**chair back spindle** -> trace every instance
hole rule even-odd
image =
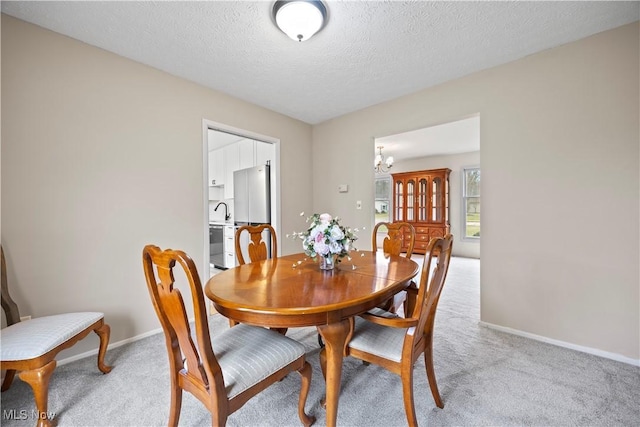
[[[420,285],[418,292],[417,301],[422,303],[416,304],[415,310],[411,317],[418,318],[417,330],[423,330],[426,335],[433,331],[437,307],[444,285],[448,271],[451,256],[452,244],[452,238],[450,234],[442,238],[434,239],[430,242],[429,249],[425,255],[423,267],[421,272]],[[432,271],[430,270],[435,260],[435,264]]]

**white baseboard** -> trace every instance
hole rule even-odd
[[[622,355],[588,347],[578,345],[530,333],[481,321],[480,320],[480,325],[496,330],[507,333],[562,347],[594,355],[605,358],[640,367],[640,359],[633,359]]]
[[[139,335],[116,342],[108,345],[107,350],[113,349],[129,343],[137,341],[150,336],[158,334],[163,332],[162,328],[158,328]],[[66,364],[84,358],[98,354],[98,348],[92,350],[63,359],[56,361],[58,366]],[[189,322],[193,322],[195,320],[193,318],[189,318]],[[212,313],[213,315],[218,313]]]
[[[633,359],[622,355],[588,347],[574,344],[518,330],[489,323],[480,321],[479,324],[488,328],[515,335],[558,346],[582,352],[640,367],[640,359]],[[109,345],[108,350],[163,332],[161,327],[159,328]],[[97,355],[99,349],[95,349],[57,361],[58,366],[68,363],[90,356]]]
[[[138,340],[163,332],[162,328],[157,328],[157,329],[149,331],[145,333],[113,343],[108,345],[107,351]],[[74,361],[98,354],[98,348],[66,358],[57,361],[58,366],[73,362]],[[107,364],[108,360],[104,360]]]

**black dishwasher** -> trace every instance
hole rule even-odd
[[[210,262],[215,268],[224,269],[224,248],[223,244],[224,234],[224,226],[216,224],[209,224],[209,231],[210,253]]]

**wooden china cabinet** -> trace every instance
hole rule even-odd
[[[442,237],[450,232],[449,213],[449,177],[451,170],[444,167],[444,169],[437,169],[407,172],[392,174],[393,196],[393,222],[402,221],[410,223],[415,227],[416,235],[414,253],[424,254],[431,237]]]

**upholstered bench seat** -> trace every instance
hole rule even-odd
[[[19,322],[0,330],[0,361],[12,361],[32,359],[40,356],[50,351],[84,330],[104,317],[104,313],[96,312],[77,312],[46,316]]]

